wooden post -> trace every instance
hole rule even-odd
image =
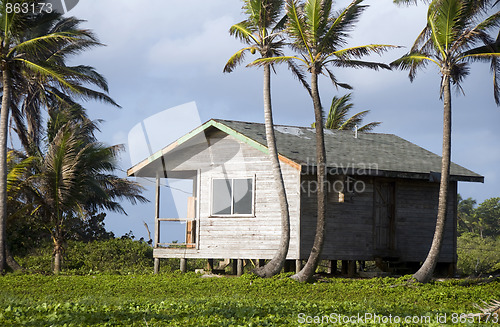
[[[188,205],[186,218],[191,220],[186,221],[186,248],[195,248],[195,230],[196,226],[195,222],[196,212],[196,198],[194,197],[188,197]]]
[[[160,228],[159,224],[160,206],[160,178],[158,172],[156,175],[156,184],[155,205],[155,222],[154,243],[152,247],[157,248],[160,241]],[[160,259],[158,258],[154,258],[154,274],[158,274],[159,273],[160,265]]]
[[[158,247],[158,243],[160,243],[160,223],[159,219],[160,215],[160,176],[158,172],[156,175],[156,184],[155,205],[155,226],[154,247],[156,248]]]
[[[329,260],[328,262],[328,266],[327,273],[330,274],[335,274],[337,271],[337,260]]]
[[[341,274],[343,275],[347,275],[348,273],[348,261],[346,260],[342,260],[341,267]]]
[[[207,265],[207,270],[211,272],[213,271],[214,267],[214,259],[208,259],[207,262],[208,260]]]
[[[232,273],[233,275],[237,275],[237,259],[232,259],[231,261],[232,269]]]
[[[286,273],[291,271],[291,266],[290,262],[291,264],[290,260],[285,260],[284,266],[283,268],[283,272],[285,272]]]
[[[154,274],[158,274],[159,273],[160,265],[160,259],[158,258],[154,258]]]
[[[243,261],[242,259],[238,259],[237,262],[237,276],[239,276],[243,275],[244,265],[243,266]]]
[[[298,259],[295,262],[295,272],[298,273],[302,270],[302,260]]]
[[[350,278],[354,277],[354,276],[356,272],[356,261],[354,260],[349,260],[348,265],[348,277]]]
[[[185,258],[181,258],[180,261],[180,270],[183,274],[184,273],[187,271],[187,263]]]
[[[263,259],[258,259],[258,261],[257,266],[259,267],[263,267],[265,264],[265,260]]]

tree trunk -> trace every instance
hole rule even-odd
[[[443,142],[441,176],[439,195],[438,210],[436,226],[434,235],[430,250],[421,268],[412,276],[418,281],[422,283],[426,283],[431,279],[439,257],[443,238],[447,214],[449,181],[451,154],[451,100],[450,79],[450,75],[444,75],[443,80],[444,109],[443,122]]]
[[[311,68],[311,84],[312,98],[314,107],[315,119],[316,141],[316,158],[317,188],[317,221],[315,237],[312,249],[306,264],[300,272],[291,278],[301,282],[309,280],[313,275],[318,265],[324,241],[326,221],[326,194],[325,190],[326,172],[326,154],[324,140],[323,119],[323,115],[318,86],[318,75],[315,67]]]
[[[53,238],[54,246],[54,258],[53,273],[57,275],[58,274],[59,274],[61,270],[62,258],[62,241],[58,238],[60,237],[55,237]]]
[[[290,222],[288,205],[283,178],[281,171],[274,130],[271,101],[270,66],[266,65],[264,68],[264,85],[263,89],[264,107],[265,121],[266,139],[270,158],[272,166],[272,170],[275,188],[277,192],[280,204],[281,220],[281,236],[279,248],[272,259],[265,266],[255,269],[254,273],[261,277],[272,277],[280,272],[285,262],[289,247],[290,235]]]
[[[14,271],[22,270],[23,269],[15,259],[10,251],[8,244],[6,244],[5,249],[6,264]]]
[[[11,90],[10,79],[9,72],[6,63],[2,63],[2,77],[3,93],[0,117],[0,274],[4,273],[6,266],[5,254],[6,238],[7,203],[7,148],[8,130],[9,110]]]

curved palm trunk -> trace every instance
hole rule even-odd
[[[4,273],[6,267],[5,265],[6,261],[5,257],[6,251],[6,231],[7,209],[7,146],[8,130],[9,108],[11,89],[9,72],[4,62],[2,65],[2,77],[3,93],[0,117],[0,274]]]
[[[254,273],[261,277],[271,277],[279,273],[283,267],[285,262],[289,247],[290,235],[290,222],[288,205],[283,178],[280,167],[274,130],[271,101],[270,66],[266,65],[264,68],[264,85],[263,89],[266,139],[269,153],[269,157],[271,161],[273,177],[279,200],[281,216],[281,238],[279,247],[272,260],[267,263],[264,267],[255,269]]]
[[[444,107],[443,130],[443,149],[442,158],[441,177],[439,195],[438,211],[436,227],[431,247],[426,259],[421,267],[413,276],[418,281],[422,283],[427,283],[432,277],[440,253],[444,232],[447,213],[448,195],[448,186],[450,171],[451,149],[451,100],[450,79],[449,75],[445,75],[443,80],[444,92]]]
[[[302,282],[309,280],[313,275],[318,265],[324,241],[326,221],[326,194],[325,190],[326,174],[326,154],[324,140],[323,120],[322,109],[319,93],[318,84],[318,75],[314,66],[311,71],[311,87],[315,116],[316,142],[316,155],[317,177],[317,222],[314,242],[307,262],[300,272],[292,276],[293,279]]]
[[[6,264],[14,271],[22,270],[23,269],[21,265],[16,261],[12,254],[8,245],[7,243],[5,246],[5,248]]]

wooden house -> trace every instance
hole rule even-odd
[[[270,259],[274,255],[280,240],[280,208],[274,186],[263,124],[212,119],[128,170],[128,176],[149,177],[156,178],[157,184],[154,248],[155,267],[157,271],[160,258],[182,258],[181,263],[190,258]],[[426,258],[434,232],[437,210],[441,157],[395,135],[325,130],[328,172],[328,195],[326,237],[322,254],[323,259],[350,261],[405,262],[417,265]],[[311,128],[283,126],[275,126],[276,139],[290,210],[291,238],[287,260],[295,260],[299,269],[302,261],[308,258],[315,233],[316,220],[315,131]],[[444,240],[439,261],[443,264],[455,265],[457,258],[457,185],[458,181],[483,182],[485,177],[452,163],[448,216]],[[160,211],[160,185],[163,178],[186,179],[192,181],[192,193],[184,205],[188,207],[186,217],[176,218],[164,217]],[[185,241],[173,244],[162,242],[161,224],[182,224]]]

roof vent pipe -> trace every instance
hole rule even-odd
[[[356,123],[355,128],[355,137],[357,140],[358,136],[358,126]]]

